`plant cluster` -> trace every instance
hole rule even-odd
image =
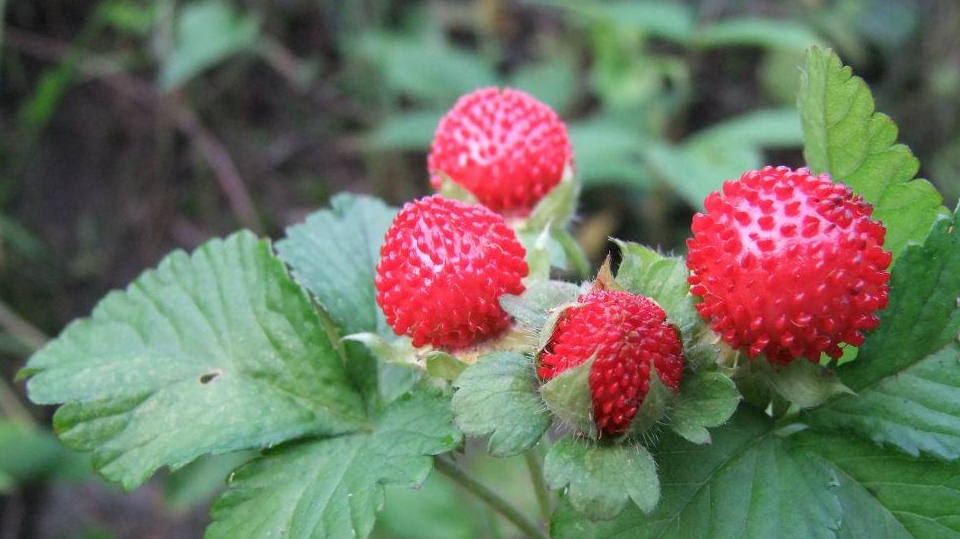
[[[427,163],[436,193],[395,209],[367,196],[339,195],[274,245],[245,231],[210,242],[191,254],[175,252],[124,290],[110,293],[87,319],[77,321],[33,357],[23,372],[33,402],[59,405],[53,425],[65,445],[90,452],[101,475],[131,490],[164,466],[176,469],[205,454],[257,449],[261,454],[232,473],[227,490],[214,504],[207,538],[336,538],[369,536],[388,484],[419,485],[434,468],[456,480],[531,537],[548,537],[545,529],[468,475],[456,462],[466,436],[484,438],[491,456],[526,455],[551,537],[951,537],[959,534],[960,464],[960,236],[954,232],[960,216],[945,209],[931,184],[914,178],[918,165],[888,118],[876,112],[869,91],[830,50],[810,49],[798,100],[809,170],[765,167],[729,181],[707,196],[693,220],[686,258],[618,240],[620,264],[615,273],[609,261],[589,277],[585,258],[568,230],[578,202],[577,163],[563,122],[546,106],[518,90],[481,89],[465,96],[441,119]]]

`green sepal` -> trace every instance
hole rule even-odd
[[[583,438],[571,436],[560,440],[552,447],[544,462],[544,477],[551,488],[557,490],[566,488],[566,500],[577,511],[591,520],[608,520],[617,517],[627,506],[630,500],[646,514],[654,510],[660,498],[660,486],[654,459],[643,446],[626,444],[617,445],[599,444]]]
[[[432,377],[439,378],[450,381],[456,380],[459,375],[469,366],[450,354],[440,351],[431,351],[424,356],[423,361],[427,375]]]
[[[596,357],[596,352],[591,358],[579,365],[563,372],[540,387],[540,394],[542,399],[552,413],[565,425],[592,438],[598,438],[598,433],[593,417],[592,397],[589,381],[590,370]]]

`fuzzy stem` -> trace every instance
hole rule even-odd
[[[550,495],[544,479],[543,469],[543,465],[541,461],[542,456],[538,445],[524,454],[535,492],[544,522],[549,523],[552,511],[551,504]]]
[[[435,457],[435,465],[437,470],[452,479],[514,524],[518,529],[532,539],[550,539],[548,534],[535,523],[522,514],[496,493],[481,483],[461,467],[448,458]]]

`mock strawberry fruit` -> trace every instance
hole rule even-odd
[[[665,386],[677,392],[682,374],[684,363],[682,346],[675,328],[667,322],[665,313],[652,299],[622,291],[600,289],[581,295],[576,306],[568,308],[559,318],[549,342],[539,357],[538,377],[545,382],[595,356],[589,375],[594,422],[603,434],[615,436],[626,432],[649,391],[652,366]]]
[[[397,334],[410,336],[417,347],[429,344],[439,348],[454,349],[468,347],[505,330],[509,325],[509,318],[497,299],[504,294],[519,294],[525,289],[521,279],[528,273],[524,250],[513,231],[501,216],[480,205],[472,205],[435,195],[406,204],[399,213],[388,231],[382,247],[376,275],[377,301],[383,310],[387,321]]]
[[[691,293],[704,299],[696,308],[718,334],[735,349],[743,347],[751,359],[762,353],[772,363],[785,364],[800,356],[817,363],[823,351],[834,359],[842,355],[841,342],[859,346],[865,340],[862,331],[874,329],[880,322],[875,312],[887,306],[890,254],[882,249],[886,228],[871,218],[872,207],[843,184],[833,183],[826,174],[812,175],[806,168],[766,167],[761,170],[746,172],[739,180],[724,182],[721,194],[713,191],[705,200],[706,214],[695,214],[692,224],[693,238],[688,240]]]
[[[438,190],[442,185],[444,175],[474,195],[478,201],[495,211],[510,215],[526,215],[539,200],[559,183],[571,159],[572,152],[565,125],[553,110],[524,92],[511,89],[484,88],[462,96],[451,110],[442,118],[436,131],[428,158],[428,166],[432,185]]]

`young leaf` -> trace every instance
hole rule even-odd
[[[728,377],[718,372],[700,370],[689,374],[681,383],[681,390],[669,420],[669,426],[673,431],[691,442],[698,444],[711,443],[711,437],[707,428],[717,427],[725,423],[734,413],[741,398],[733,381]]]
[[[956,510],[960,505],[960,463],[948,464],[933,458],[914,459],[894,450],[881,448],[872,443],[832,433],[819,432],[807,430],[796,435],[794,443],[836,467],[839,484],[836,493],[843,507],[844,519],[837,539],[879,538],[894,539],[930,538],[960,539],[960,520]]]
[[[568,426],[593,436],[596,432],[596,427],[593,420],[592,397],[589,381],[589,375],[595,356],[575,367],[568,369],[541,386],[540,393],[542,400],[558,419]]]
[[[566,498],[573,508],[591,520],[609,520],[621,514],[630,499],[643,511],[648,513],[656,507],[661,492],[654,460],[644,447],[630,444],[612,445],[598,445],[588,440],[569,436],[560,440],[551,447],[544,464],[544,476],[551,488],[557,490],[567,488]]]
[[[330,210],[321,210],[310,215],[305,222],[286,229],[286,237],[277,243],[276,248],[279,255],[293,270],[294,275],[317,299],[320,304],[335,322],[343,335],[375,331],[387,335],[391,334],[377,305],[374,278],[383,239],[397,211],[374,198],[347,194],[341,194],[332,198]]]
[[[57,338],[31,358],[22,375],[31,377],[28,383],[29,398],[39,404],[65,403],[54,416],[54,427],[68,447],[94,452],[93,463],[104,476],[130,489],[145,481],[160,465],[179,467],[204,454],[267,446],[306,434],[339,434],[367,427],[361,399],[347,379],[343,364],[308,297],[289,277],[282,263],[273,256],[269,243],[243,231],[224,240],[212,240],[190,255],[178,251],[165,258],[156,270],[147,271],[124,291],[111,293],[97,305],[91,318],[73,323]]]
[[[832,50],[813,47],[807,53],[806,68],[802,76],[798,102],[804,134],[806,160],[814,173],[829,172],[834,181],[845,183],[874,206],[873,217],[883,222],[887,229],[885,247],[896,256],[911,241],[923,241],[937,215],[945,211],[941,204],[941,197],[934,187],[923,179],[914,179],[919,168],[919,162],[905,145],[896,143],[898,129],[889,117],[876,111],[870,90],[861,78],[853,76],[850,68],[845,66]]]
[[[560,539],[606,539],[617,537],[636,539],[710,539],[732,537],[751,539],[832,539],[840,526],[841,507],[836,495],[837,474],[829,466],[790,445],[789,440],[773,434],[771,419],[742,406],[729,423],[713,431],[713,443],[698,446],[666,433],[654,453],[660,472],[663,496],[655,511],[648,515],[630,506],[618,517],[607,522],[592,522],[565,504],[555,512],[552,529],[553,537]]]
[[[506,352],[484,355],[480,361],[468,367],[453,384],[458,389],[453,398],[453,409],[458,426],[468,435],[477,436],[489,435],[488,452],[494,456],[501,457],[519,454],[534,446],[540,439],[550,424],[551,418],[537,394],[537,381],[532,359],[521,354]]]
[[[691,328],[700,322],[699,315],[694,307],[695,298],[689,294],[688,273],[683,257],[667,257],[636,243],[615,240],[621,251],[622,259],[616,279],[626,290],[652,298],[663,308],[671,322],[682,329]]]
[[[559,281],[537,281],[530,284],[520,296],[510,295],[504,295],[500,297],[500,303],[504,310],[512,316],[519,322],[529,328],[538,330],[544,326],[551,310],[563,304],[575,302],[579,294],[580,290],[578,286],[571,283]]]
[[[278,254],[293,270],[294,275],[313,295],[333,321],[341,335],[375,332],[388,339],[395,338],[376,302],[374,279],[381,244],[397,210],[374,198],[341,193],[330,200],[331,209],[314,212],[304,223],[286,229],[287,237],[277,243]],[[361,389],[369,408],[377,409],[393,397],[410,389],[413,375],[402,367],[380,363],[358,342],[345,342],[344,348],[348,356],[347,370],[355,386]],[[378,385],[378,378],[385,382]]]
[[[242,467],[231,477],[229,490],[218,499],[211,511],[214,521],[205,534],[205,539],[233,539],[239,537],[254,537],[269,539],[366,538],[371,531],[378,511],[382,509],[384,498],[383,485],[394,483],[415,487],[424,481],[432,468],[431,456],[448,451],[459,445],[461,435],[453,425],[448,400],[419,391],[400,398],[388,407],[371,432],[283,445]]]
[[[869,335],[856,360],[838,367],[836,371],[841,380],[859,395],[837,398],[809,414],[808,421],[818,426],[850,429],[866,439],[891,444],[912,455],[925,452],[950,460],[960,458],[960,402],[956,397],[960,388],[960,344],[957,337],[960,332],[960,226],[960,213],[951,218],[941,218],[935,223],[925,245],[909,245],[892,271],[890,303],[887,309],[880,314],[880,327]]]

